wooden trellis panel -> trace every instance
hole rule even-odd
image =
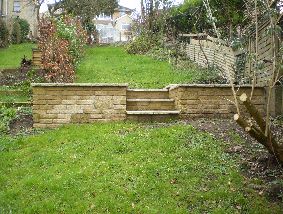
[[[260,65],[258,69],[256,69],[256,65],[254,57],[248,57],[248,59],[246,62],[246,66],[245,75],[250,82],[251,82],[253,76],[253,72],[257,72],[255,73],[256,79],[256,85],[261,86],[267,86],[270,79],[272,75],[273,68],[272,64],[273,60],[273,55],[274,47],[276,52],[278,51],[278,47],[277,42],[279,41],[275,41],[275,46],[273,47],[272,41],[272,37],[269,32],[268,34],[270,24],[268,20],[259,26],[258,37],[259,35],[258,42],[258,57],[257,55],[258,63],[262,64]],[[248,48],[247,46],[248,54],[248,55],[253,56],[255,55],[256,51],[256,41],[255,32],[251,32],[249,37]]]
[[[226,46],[222,44],[221,45],[212,40],[199,40],[191,38],[190,43],[186,45],[186,51],[188,58],[203,67],[212,66],[213,66],[217,68],[222,71],[225,76],[227,77],[230,75],[233,79],[235,75],[235,67],[236,57],[231,47]]]

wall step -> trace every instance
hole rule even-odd
[[[168,89],[128,89],[127,92],[127,98],[130,99],[169,99],[169,96]]]
[[[127,99],[127,110],[137,111],[140,110],[174,110],[175,108],[175,104],[173,99]]]
[[[179,118],[179,111],[127,111],[127,119],[141,122],[165,122],[169,121],[176,120]]]
[[[177,115],[181,112],[178,110],[167,111],[157,110],[153,110],[149,111],[127,111],[127,115]]]

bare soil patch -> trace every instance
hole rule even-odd
[[[14,136],[20,133],[30,133],[32,131],[33,125],[33,119],[32,115],[23,114],[19,114],[16,119],[12,120],[9,125],[9,134],[13,136]]]
[[[39,79],[44,79],[44,70],[40,69],[34,69],[33,72],[31,67],[21,67],[23,68],[8,69],[0,70],[0,86],[14,86],[20,84],[25,81],[34,79],[38,80]]]
[[[244,176],[248,179],[252,179],[259,180],[258,184],[253,184],[252,188],[258,191],[259,194],[264,194],[270,201],[274,202],[283,201],[283,168],[274,157],[267,152],[263,147],[248,135],[232,120],[226,119],[218,119],[212,120],[204,119],[187,121],[196,128],[202,131],[208,132],[217,138],[227,142],[226,152],[233,156],[239,156],[240,164]],[[272,129],[275,134],[277,139],[283,143],[283,130],[282,121],[275,121]]]

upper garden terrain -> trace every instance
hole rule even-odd
[[[44,16],[36,14],[46,1],[38,0],[29,2],[29,6],[23,7],[23,1],[15,1],[8,8],[7,1],[0,1],[0,209],[0,213],[252,213],[283,213],[283,182],[282,165],[283,161],[282,82],[282,1],[253,1],[187,0],[176,6],[169,1],[153,0],[140,0],[141,12],[137,15],[129,8],[119,5],[117,0],[66,0],[50,5]],[[130,119],[128,112],[134,119],[137,114],[149,113],[151,120]],[[174,116],[168,120],[161,120],[168,110],[174,112]],[[16,10],[17,17],[13,16],[14,11],[4,11],[5,8]],[[57,127],[52,129],[39,129],[43,127]],[[116,109],[120,115],[115,115]]]

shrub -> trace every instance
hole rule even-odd
[[[63,40],[67,40],[69,43],[69,53],[71,54],[73,63],[75,66],[77,65],[84,54],[84,48],[87,41],[87,35],[85,30],[83,29],[81,24],[79,20],[73,19],[67,16],[58,20],[57,20],[56,24],[57,34],[59,38]]]
[[[12,120],[16,118],[16,109],[12,108],[8,108],[8,107],[2,105],[1,107],[0,105],[0,137],[3,134],[7,133],[9,130],[9,125]]]
[[[27,38],[30,31],[30,26],[28,22],[24,19],[18,18],[18,22],[20,26],[21,30],[21,42],[23,42],[27,41]]]
[[[5,22],[0,18],[0,48],[7,47],[9,43],[9,32]]]
[[[161,47],[156,47],[152,48],[152,49],[148,51],[147,55],[151,57],[156,60],[161,61],[169,61],[171,60],[170,51],[168,49]]]
[[[84,48],[87,40],[87,36],[85,31],[82,27],[80,20],[66,16],[58,20],[48,19],[42,19],[39,26],[39,31],[40,35],[38,45],[39,48],[42,52],[42,61],[43,67],[46,72],[46,79],[51,82],[73,82],[75,75],[75,68],[79,61],[82,57],[84,53]]]
[[[158,39],[156,36],[152,36],[144,34],[141,35],[137,37],[137,38],[127,45],[126,50],[129,54],[144,54],[146,53],[153,48],[153,47],[158,46]]]
[[[21,42],[21,37],[22,33],[21,31],[21,27],[19,23],[18,19],[15,19],[13,25],[12,31],[11,38],[13,44],[20,44]]]

